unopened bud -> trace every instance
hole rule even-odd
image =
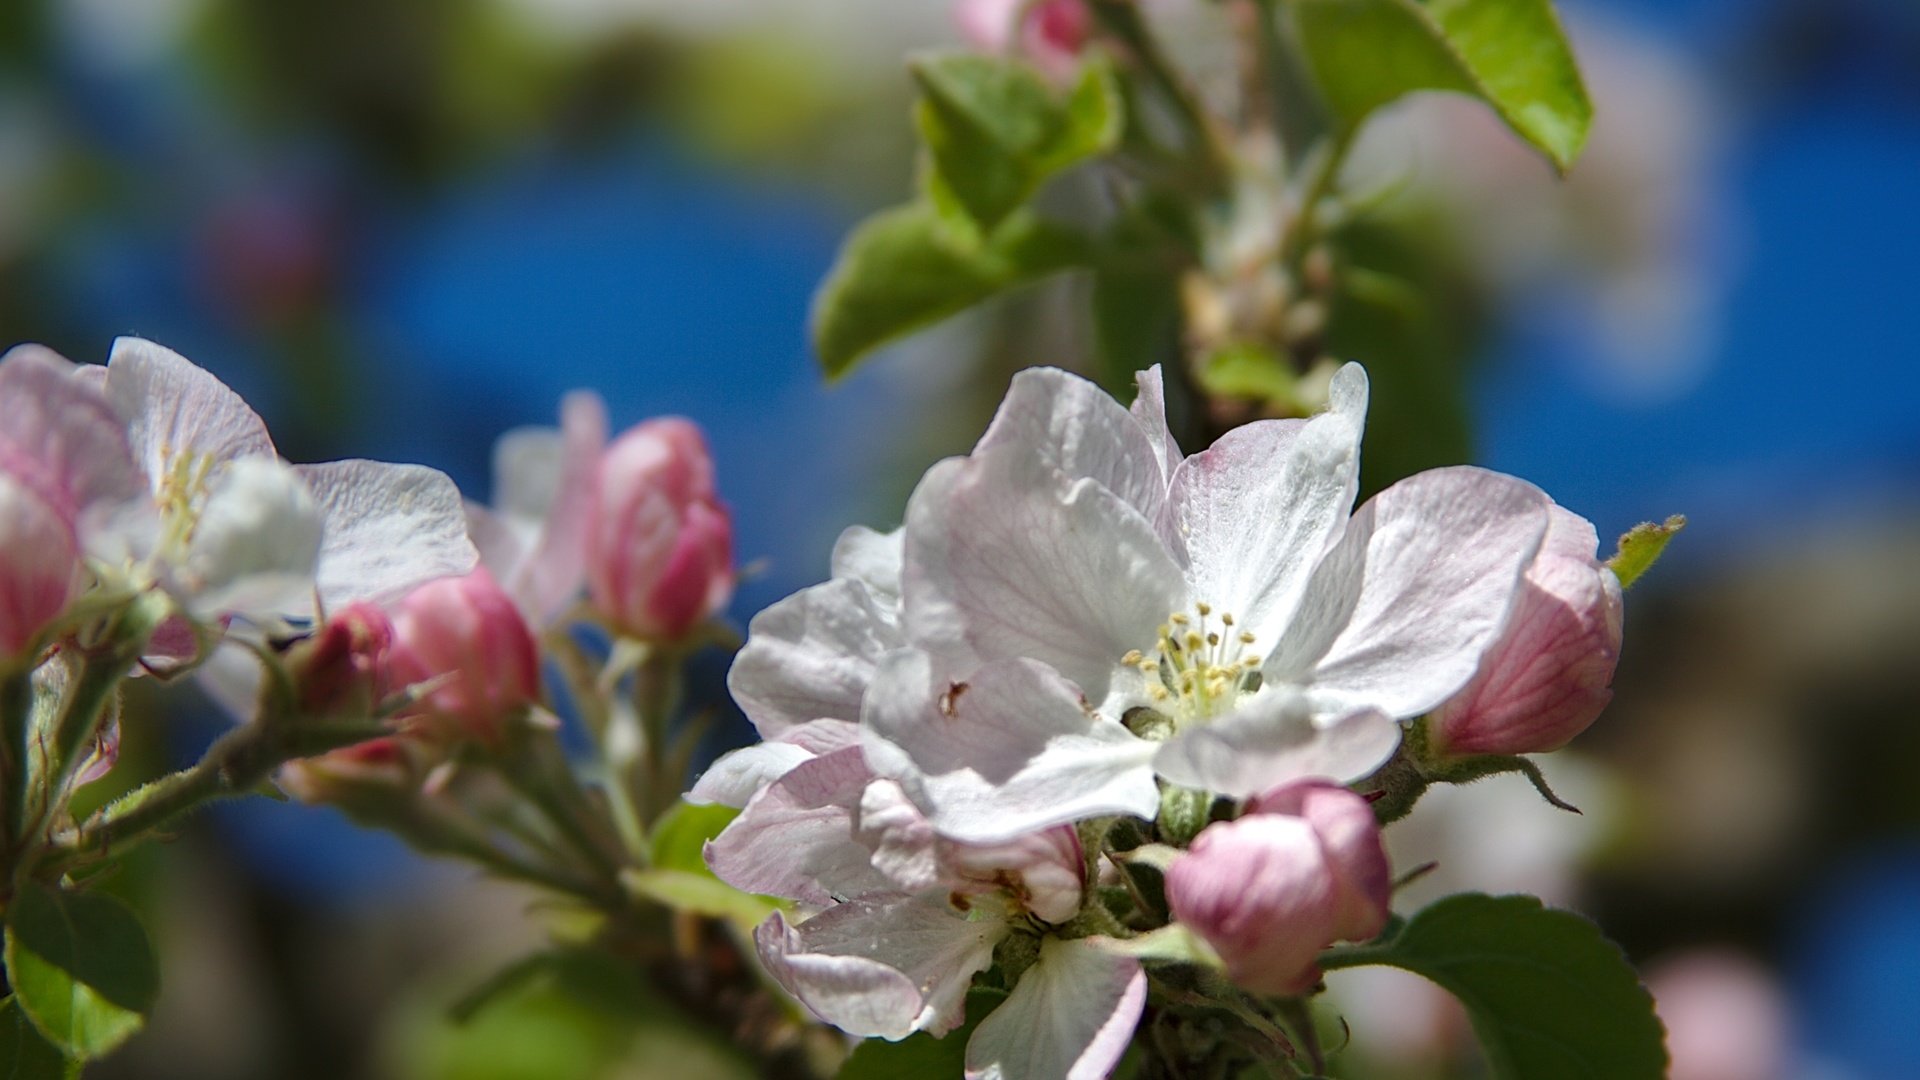
[[[703,434],[691,421],[670,417],[644,422],[616,439],[603,456],[595,489],[588,543],[588,585],[594,607],[621,633],[647,640],[675,640],[726,606],[734,588],[731,518],[715,492],[713,464]]]
[[[1235,821],[1210,824],[1166,870],[1166,893],[1173,916],[1214,946],[1237,984],[1260,993],[1295,995],[1308,991],[1319,981],[1318,954],[1336,940],[1373,938],[1386,924],[1391,881],[1377,826],[1367,801],[1345,789],[1318,781],[1291,785],[1256,800],[1257,810]]]
[[[1514,755],[1557,750],[1588,727],[1608,703],[1622,639],[1622,596],[1618,579],[1596,559],[1597,536],[1590,522],[1556,506],[1540,552],[1531,566],[1502,638],[1485,656],[1473,681],[1432,715],[1429,729],[1432,749],[1442,755]]]
[[[537,700],[539,681],[537,645],[516,604],[483,568],[463,576],[438,579],[414,590],[402,600],[392,622],[391,680],[395,688],[411,685],[425,689],[419,702],[402,713],[403,718],[422,720],[439,733],[496,742],[506,724]]]
[[[386,613],[376,605],[358,601],[334,613],[290,658],[301,711],[309,716],[371,716],[390,693],[389,670],[394,628]]]

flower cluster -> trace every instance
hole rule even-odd
[[[690,797],[744,808],[707,851],[715,873],[740,888],[793,899],[797,914],[771,917],[757,935],[767,969],[820,1017],[852,1033],[894,1039],[958,1025],[970,985],[1001,990],[1006,998],[973,1032],[967,1054],[970,1077],[1102,1076],[1116,1063],[1144,1009],[1154,961],[1170,954],[1220,970],[1243,991],[1288,997],[1313,990],[1323,948],[1381,932],[1392,886],[1372,800],[1389,774],[1440,779],[1452,762],[1555,749],[1595,717],[1619,646],[1619,586],[1595,559],[1593,529],[1523,480],[1471,467],[1436,469],[1399,482],[1352,511],[1368,389],[1363,369],[1349,364],[1333,377],[1327,410],[1309,419],[1256,421],[1187,458],[1167,427],[1159,370],[1143,373],[1131,411],[1086,381],[1056,370],[1022,371],[973,453],[934,465],[912,495],[900,531],[849,530],[834,553],[832,578],[760,613],[731,672],[730,688],[765,740],[721,759]]]

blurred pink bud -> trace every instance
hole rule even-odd
[[[1486,654],[1473,681],[1432,715],[1430,731],[1434,749],[1445,754],[1524,754],[1557,750],[1588,727],[1608,702],[1622,639],[1622,597],[1619,582],[1596,558],[1597,537],[1591,522],[1556,506],[1541,549],[1529,570],[1502,639]]]
[[[293,797],[307,803],[352,803],[355,795],[382,792],[414,791],[436,758],[430,747],[404,734],[373,739],[310,758],[295,760],[283,765],[277,775],[277,784]]]
[[[310,715],[323,716],[350,713],[372,713],[389,694],[389,667],[395,627],[381,607],[365,601],[352,603],[332,614],[304,645],[294,665],[301,709]]]
[[[1667,1030],[1671,1080],[1780,1080],[1790,1074],[1790,1010],[1778,982],[1761,966],[1735,953],[1699,950],[1656,965],[1647,978],[1660,1017]]]
[[[675,640],[727,605],[734,587],[731,517],[715,493],[713,463],[702,431],[689,420],[669,416],[641,423],[615,440],[602,457],[594,493],[587,553],[587,579],[594,607],[622,633],[649,640]]]
[[[1077,832],[1072,826],[1061,826],[1030,834],[1009,842],[989,845],[942,842],[941,851],[943,870],[962,881],[977,882],[987,890],[1009,889],[1028,911],[1045,923],[1064,923],[1080,911],[1084,890],[1085,866],[1083,849]]]
[[[1020,52],[1053,78],[1064,78],[1072,72],[1079,52],[1090,36],[1093,20],[1084,0],[960,0],[955,9],[955,16],[963,35],[976,46],[987,51],[1003,53]]]
[[[74,594],[80,566],[79,545],[71,522],[31,488],[8,473],[0,472],[0,660],[19,656],[33,645],[36,638],[64,609]]]
[[[504,723],[536,700],[539,680],[537,645],[517,606],[484,569],[462,576],[437,579],[415,589],[402,600],[392,623],[391,679],[394,687],[429,684],[424,698],[404,715],[452,724],[452,733],[491,742],[498,738]]]
[[[1372,938],[1386,926],[1391,876],[1372,809],[1364,799],[1338,786],[1309,780],[1279,789],[1257,800],[1257,810],[1237,820],[1209,825],[1166,870],[1166,892],[1173,916],[1206,939],[1224,959],[1233,981],[1255,992],[1292,995],[1308,992],[1319,980],[1318,954],[1335,940]]]

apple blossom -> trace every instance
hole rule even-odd
[[[402,716],[423,720],[433,729],[451,735],[494,741],[507,721],[536,701],[539,689],[539,660],[536,642],[516,605],[483,568],[465,575],[438,579],[418,587],[400,601],[392,621],[391,686],[414,684],[428,688],[419,702]]]
[[[64,610],[76,589],[80,570],[79,547],[70,522],[25,484],[6,473],[0,471],[0,666],[29,652],[43,630]]]
[[[1610,684],[1622,639],[1622,592],[1618,578],[1596,558],[1598,540],[1592,524],[1556,505],[1541,550],[1527,571],[1523,589],[1504,636],[1486,655],[1474,680],[1433,714],[1428,732],[1433,750],[1445,754],[1525,754],[1558,750],[1592,723],[1611,698]]]
[[[898,610],[906,646],[880,657],[861,704],[867,752],[880,772],[897,778],[945,835],[985,843],[1102,813],[1153,817],[1161,796],[1155,779],[1240,798],[1307,776],[1348,782],[1372,773],[1396,748],[1401,720],[1424,714],[1459,691],[1499,635],[1548,524],[1550,500],[1523,480],[1471,467],[1436,469],[1394,484],[1351,515],[1368,387],[1363,369],[1348,364],[1332,378],[1330,410],[1309,420],[1259,422],[1231,431],[1206,452],[1184,459],[1165,426],[1158,370],[1142,374],[1140,399],[1130,412],[1085,380],[1051,369],[1021,372],[974,453],[935,465],[908,505]],[[787,657],[789,686],[820,682],[825,658],[817,652]]]
[[[675,416],[646,421],[615,439],[602,456],[592,496],[586,551],[586,577],[593,606],[621,632],[644,640],[677,639],[726,606],[733,589],[731,518],[715,492],[713,464],[703,435],[695,424]]]
[[[1335,940],[1372,938],[1387,924],[1391,880],[1375,817],[1365,800],[1341,787],[1308,781],[1288,786],[1256,800],[1255,811],[1234,821],[1211,824],[1196,837],[1189,851],[1174,859],[1166,872],[1166,893],[1172,915],[1216,948],[1236,984],[1263,993],[1291,995],[1308,992],[1319,980],[1318,954]]]
[[[968,1045],[967,1074],[974,1077],[1102,1076],[1117,1062],[1145,1002],[1145,976],[1137,960],[1103,950],[1094,938],[1063,938],[1049,929],[1076,916],[1086,896],[1086,867],[1077,833],[1060,827],[1000,845],[966,845],[938,836],[895,783],[875,776],[857,745],[812,757],[765,786],[706,851],[715,873],[738,888],[788,897],[819,910],[795,921],[774,913],[755,935],[761,958],[772,976],[824,1020],[858,1036],[900,1039],[918,1030],[940,1035],[960,1024],[972,976],[992,964],[997,947],[1017,941],[1031,960],[1005,1004],[983,1023]]]
[[[138,338],[120,338],[101,375],[92,375],[124,421],[135,464],[145,476],[150,496],[121,507],[94,554],[113,562],[140,565],[199,617],[236,616],[271,625],[287,619],[309,620],[320,610],[361,599],[391,600],[422,581],[470,569],[475,560],[457,490],[446,476],[430,468],[355,460],[291,467],[280,459],[259,416],[228,386],[172,351]]]

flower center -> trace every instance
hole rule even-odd
[[[1133,649],[1122,660],[1147,676],[1146,691],[1157,710],[1167,714],[1176,724],[1207,719],[1229,712],[1241,694],[1258,689],[1262,656],[1251,650],[1256,636],[1236,626],[1232,613],[1222,612],[1216,617],[1209,603],[1196,603],[1193,614],[1177,612],[1158,628],[1158,640],[1151,654]]]
[[[208,481],[216,461],[211,454],[181,453],[166,455],[168,466],[162,477],[156,501],[162,519],[162,546],[171,551],[184,551],[191,542],[197,525],[199,514],[208,494]]]

